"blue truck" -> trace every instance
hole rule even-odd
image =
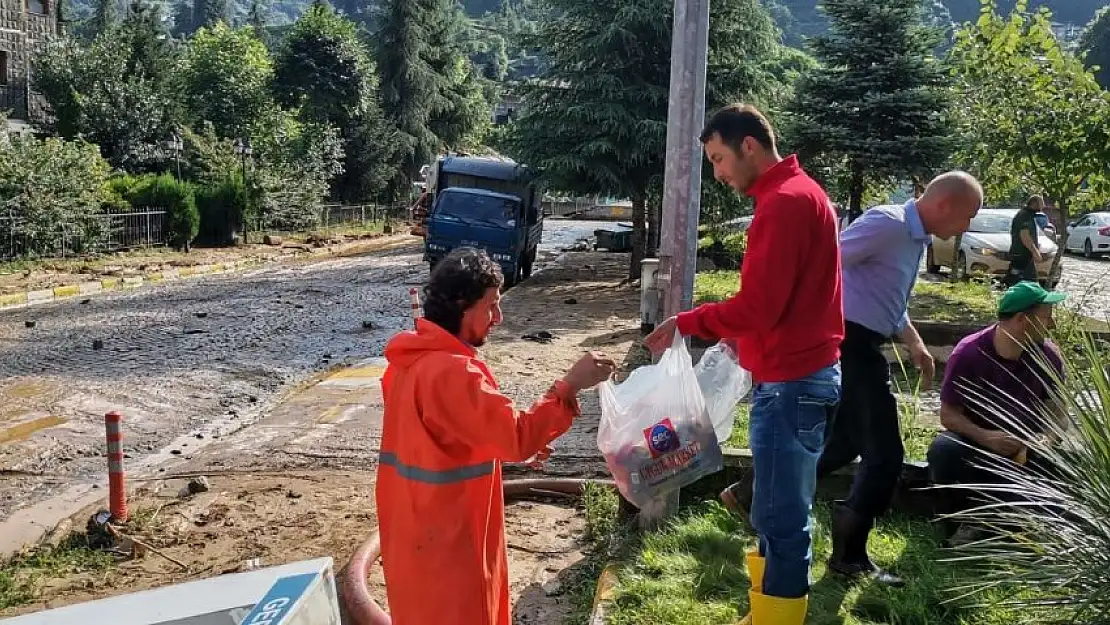
[[[505,287],[510,287],[531,276],[543,230],[543,216],[540,193],[535,175],[527,166],[511,161],[484,157],[450,156],[438,160],[428,178],[428,199],[430,206],[425,229],[425,259],[432,268],[453,249],[466,246],[483,249],[500,265],[505,277]]]

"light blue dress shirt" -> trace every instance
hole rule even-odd
[[[845,319],[868,328],[884,336],[895,336],[904,330],[909,323],[908,303],[918,275],[922,258],[930,238],[926,232],[913,199],[902,206],[892,205],[874,207],[866,212],[841,233],[840,240],[841,244]]]

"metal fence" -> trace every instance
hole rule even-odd
[[[293,226],[273,217],[263,216],[252,219],[248,225],[250,242],[256,242],[265,235],[279,235],[284,236],[309,233],[329,236],[346,233],[372,232],[395,222],[408,220],[410,208],[407,203],[392,204],[326,205],[321,206],[316,216],[307,223]]]
[[[166,211],[155,209],[114,211],[75,218],[65,221],[29,218],[12,210],[0,214],[0,261],[27,258],[66,258],[165,245],[166,239]]]

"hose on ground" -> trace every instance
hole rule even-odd
[[[372,599],[367,583],[370,567],[380,558],[380,538],[375,529],[358,548],[337,577],[342,625],[392,625],[391,616]],[[615,486],[612,480],[540,478],[508,481],[503,484],[505,502],[524,499],[547,498],[554,496],[579,497],[588,484]]]

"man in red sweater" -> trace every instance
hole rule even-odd
[[[777,152],[774,132],[768,120],[752,106],[732,105],[715,113],[700,136],[717,180],[754,199],[755,209],[741,271],[741,290],[728,301],[704,305],[665,321],[645,341],[654,353],[668,347],[676,329],[685,336],[735,340],[742,365],[752,373],[755,382],[750,426],[755,482],[751,521],[759,536],[758,550],[747,554],[752,587],[749,623],[787,625],[803,624],[807,607],[811,539],[809,518],[816,485],[816,466],[826,441],[826,428],[840,400],[839,348],[844,332],[837,216],[824,190],[802,170],[795,155],[783,159]]]

